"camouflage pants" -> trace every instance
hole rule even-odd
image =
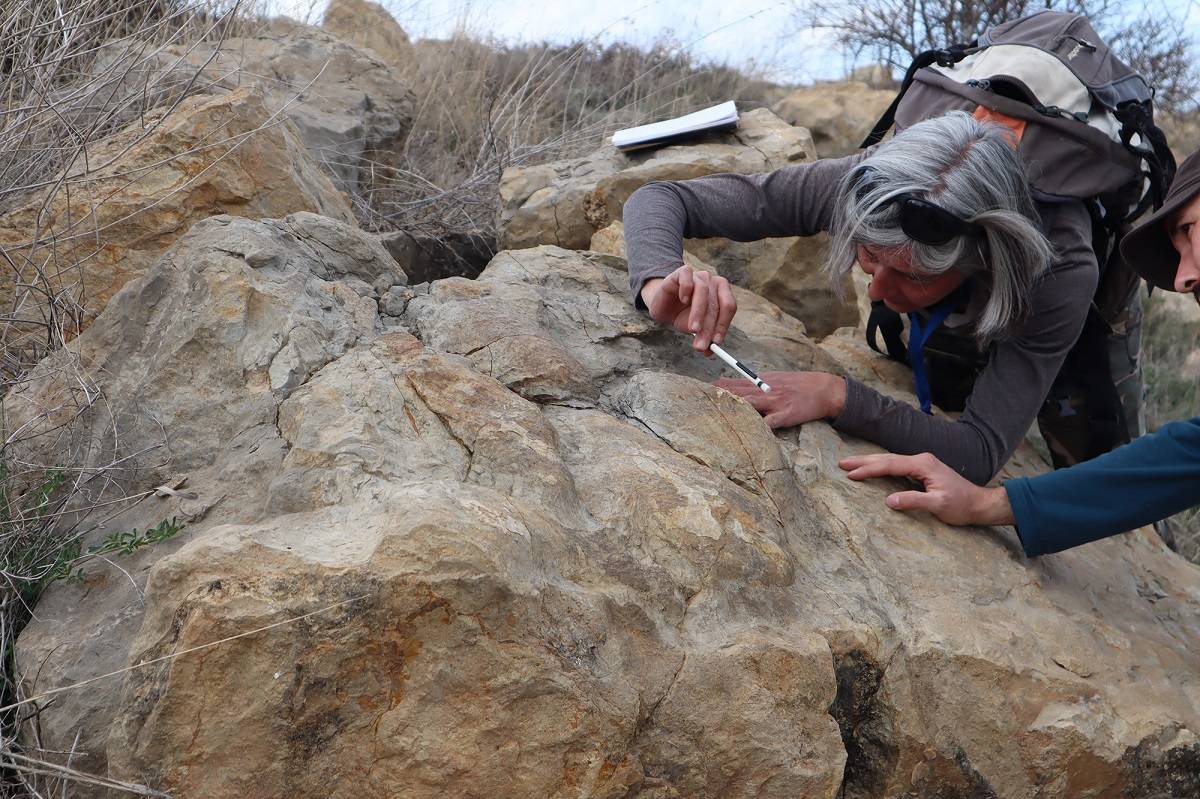
[[[1095,314],[1090,314],[1079,339],[1071,350],[1038,415],[1039,429],[1047,443],[1055,469],[1073,465],[1105,453],[1143,434],[1145,430],[1142,374],[1139,361],[1142,314],[1141,291],[1134,291],[1122,311],[1106,324]]]

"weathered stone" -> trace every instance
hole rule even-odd
[[[369,49],[385,62],[394,67],[401,68],[409,67],[415,59],[413,47],[408,36],[393,16],[380,5],[369,0],[331,0],[326,9],[322,24],[323,29],[358,47]]]
[[[616,221],[593,234],[588,249],[594,252],[615,256],[621,259],[626,259],[626,250],[624,236],[624,226],[622,222]],[[690,241],[686,241],[682,255],[685,264],[691,266],[695,269],[708,271],[728,277],[730,276],[706,262],[689,250]]]
[[[693,239],[684,241],[684,261],[695,268],[715,272],[777,305],[785,312],[802,320],[810,336],[822,338],[840,327],[857,325],[860,315],[855,287],[849,275],[842,281],[842,292],[836,291],[824,269],[828,242],[826,233],[817,236],[768,239],[752,242],[737,242],[725,239]],[[593,235],[590,249],[624,257],[625,251],[622,222],[615,223]]]
[[[307,27],[291,35],[226,40],[216,54],[202,47],[164,49],[161,59],[162,69],[203,68],[203,76],[216,88],[258,85],[271,112],[288,117],[296,126],[312,157],[332,175],[338,187],[353,194],[362,192],[372,184],[372,169],[377,163],[385,169],[394,163],[412,123],[416,99],[397,71],[374,54],[317,28]]]
[[[756,173],[816,157],[808,131],[785,124],[764,108],[743,114],[737,131],[710,135],[696,143],[623,153],[608,145],[583,158],[536,166],[506,169],[500,181],[500,246],[504,249],[521,249],[546,243],[574,249],[587,249],[593,233],[622,218],[622,205],[638,187],[655,180],[680,180],[722,172]]]
[[[790,124],[804,126],[810,130],[818,155],[823,158],[847,155],[858,151],[862,141],[895,97],[895,90],[870,88],[867,84],[855,81],[823,83],[793,91],[773,106],[774,113]]]
[[[91,502],[110,502],[133,488],[187,480],[183,490],[195,498],[149,497],[106,522],[87,539],[89,545],[113,530],[145,529],[173,516],[188,525],[180,537],[154,546],[121,565],[138,585],[117,569],[92,572],[83,583],[58,583],[41,600],[36,621],[21,635],[21,661],[32,675],[31,688],[71,682],[122,667],[128,655],[128,642],[140,627],[143,608],[139,588],[154,560],[216,523],[263,519],[271,480],[278,473],[288,448],[277,427],[278,406],[323,365],[376,333],[374,302],[356,295],[337,280],[344,275],[368,276],[390,271],[403,282],[388,254],[367,234],[330,219],[301,213],[278,221],[259,222],[224,216],[202,221],[178,241],[149,272],[126,285],[89,329],[64,352],[42,363],[27,384],[4,399],[5,419],[30,433],[31,444],[20,456],[32,463],[57,463],[52,432],[83,403],[77,394],[94,379],[106,398],[66,431],[71,442],[90,444],[83,468],[111,463],[117,440],[126,459],[87,489]],[[57,699],[54,712],[40,720],[44,740],[68,749],[77,730],[89,741],[102,741],[111,725],[117,681],[94,691],[73,692]],[[104,746],[97,742],[74,764],[103,772]]]
[[[91,148],[65,176],[66,186],[55,192],[48,205],[42,192],[9,210],[0,221],[0,247],[29,283],[36,267],[49,259],[52,284],[68,292],[94,317],[126,282],[140,275],[195,222],[220,213],[259,218],[310,210],[351,223],[354,218],[344,198],[309,158],[290,123],[272,124],[261,95],[249,88],[230,93],[187,98],[165,119],[160,110]],[[14,286],[11,270],[0,284],[6,304]],[[30,249],[32,232],[36,231],[38,246]],[[95,166],[85,173],[84,163]]]
[[[70,665],[42,675],[38,688],[105,670],[88,659],[99,645],[132,665],[242,635],[87,688],[92,721],[79,748],[106,752],[110,772],[184,796],[351,797],[389,794],[588,797],[1073,797],[1191,795],[1197,791],[1200,658],[1200,573],[1143,531],[1028,561],[1010,529],[948,529],[925,516],[894,513],[882,502],[891,484],[851,484],[835,466],[840,455],[875,450],[816,423],[774,434],[748,404],[710,385],[723,366],[692,352],[687,337],[654,325],[629,305],[619,258],[545,246],[499,254],[477,280],[448,278],[411,293],[397,329],[324,348],[299,381],[272,391],[265,378],[224,381],[236,402],[199,404],[185,422],[196,427],[268,418],[273,450],[241,515],[210,510],[179,543],[142,552],[130,575],[145,584],[145,608],[109,564],[94,564],[84,585],[58,585],[17,644],[18,667],[29,688],[43,654],[64,643]],[[831,369],[889,382],[859,339],[835,335],[814,346],[799,322],[740,289],[743,304],[728,341],[730,351],[760,369]],[[178,246],[158,304],[173,309],[214,276],[214,265],[189,267]],[[221,314],[267,320],[251,292],[239,307],[233,281],[227,303],[196,303],[193,316],[222,331]],[[308,257],[286,283],[302,296],[325,291],[367,302],[316,277]],[[48,743],[68,747],[72,702],[42,710]],[[140,355],[106,362],[131,375],[158,361]],[[99,603],[127,623],[80,639],[78,631],[107,628]],[[220,262],[244,275],[251,257],[241,248]],[[178,371],[212,354],[175,351]],[[260,401],[249,416],[238,410],[253,386]],[[165,415],[168,436],[181,428],[179,416]],[[324,274],[370,276],[325,265]],[[1023,453],[1006,473],[1029,470]],[[305,251],[303,235],[281,249]]]

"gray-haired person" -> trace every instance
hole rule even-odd
[[[845,458],[838,463],[855,481],[884,476],[904,476],[920,482],[923,489],[891,493],[886,504],[896,510],[926,510],[950,525],[1014,525],[1025,553],[1030,557],[1064,550],[1160,520],[1200,503],[1200,417],[1167,423],[1156,432],[1078,466],[1032,477],[1007,480],[999,487],[980,487],[965,481],[930,455],[870,455]],[[1200,303],[1200,151],[1189,157],[1180,167],[1161,208],[1138,224],[1120,243],[1127,262],[1152,285],[1161,289],[1191,293]]]
[[[1088,431],[1078,431],[1079,383],[1063,365],[1081,333],[1099,281],[1099,267],[1092,241],[1092,217],[1082,200],[1033,197],[1007,127],[957,112],[911,125],[891,140],[858,155],[788,166],[760,175],[719,174],[687,181],[650,183],[633,194],[624,209],[631,288],[636,302],[658,320],[695,335],[693,346],[700,352],[723,340],[737,309],[726,279],[682,264],[683,238],[723,237],[740,241],[831,232],[830,269],[837,280],[857,262],[871,278],[869,297],[899,313],[915,312],[918,323],[909,332],[908,353],[923,404],[964,411],[957,420],[930,415],[847,378],[817,371],[763,374],[773,391],[765,395],[743,380],[720,380],[717,384],[745,398],[776,428],[827,418],[836,428],[903,454],[929,452],[975,483],[984,484],[1001,468],[1036,417],[1060,466],[1090,458]],[[1136,338],[1115,349],[1129,354],[1116,377],[1136,382]],[[938,357],[921,346],[934,329],[941,338]],[[1126,413],[1136,436],[1136,407]]]

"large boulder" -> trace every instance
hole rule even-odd
[[[873,88],[859,81],[820,83],[795,90],[773,105],[773,111],[790,124],[803,126],[810,130],[818,154],[821,158],[848,155],[859,150],[861,142],[895,97],[895,90]]]
[[[338,187],[355,195],[371,187],[374,173],[394,166],[413,121],[415,98],[398,71],[371,50],[361,48],[321,29],[305,26],[294,31],[225,40],[216,51],[202,46],[163,48],[157,68],[176,72],[200,70],[205,84],[214,89],[251,85],[260,88],[272,113],[292,120],[313,157],[331,173]]]
[[[412,67],[415,57],[413,46],[408,36],[393,16],[382,6],[369,0],[331,0],[326,9],[322,24],[325,30],[356,46],[370,50],[385,62],[394,67],[405,69]]]
[[[254,223],[223,219],[202,226],[120,296],[77,344],[121,396],[140,392],[154,405],[161,432],[199,443],[179,464],[201,505],[182,538],[141,551],[132,561],[92,564],[81,582],[54,585],[16,646],[26,695],[129,665],[126,675],[57,696],[39,718],[45,749],[85,750],[111,773],[183,796],[342,797],[392,794],[400,784],[406,796],[709,797],[1189,796],[1200,790],[1200,708],[1193,688],[1200,676],[1200,572],[1142,531],[1029,562],[1009,529],[952,529],[884,507],[888,484],[850,484],[835,466],[840,455],[874,450],[818,422],[774,434],[748,405],[709,383],[723,368],[629,306],[620,258],[547,246],[500,253],[478,279],[447,278],[413,292],[396,326],[374,336],[368,285],[389,271],[369,237],[319,220]],[[840,370],[885,388],[892,370],[848,335],[814,345],[799,322],[745,291],[728,349],[759,368]],[[53,368],[4,408],[52,406]],[[167,388],[211,383],[224,401],[166,400]],[[147,517],[183,514],[186,500],[168,496],[142,512]],[[231,468],[255,447],[257,471]],[[119,311],[152,295],[159,310]],[[1029,469],[1022,454],[1007,473]],[[168,323],[184,307],[189,323]]]
[[[19,457],[28,464],[57,464],[64,446],[87,447],[78,465],[97,472],[82,488],[88,502],[117,510],[126,491],[166,484],[182,488],[178,495],[150,496],[114,517],[88,535],[88,546],[114,530],[146,529],[171,516],[188,526],[178,539],[162,543],[122,565],[140,584],[153,561],[214,524],[259,521],[267,512],[270,480],[278,474],[288,448],[277,427],[279,405],[325,364],[377,335],[379,321],[370,287],[404,283],[404,276],[374,238],[340,221],[299,213],[281,220],[261,222],[220,215],[199,223],[164,255],[151,271],[128,283],[89,329],[58,354],[40,364],[22,388],[5,397],[3,411],[12,424],[30,433]],[[44,595],[36,622],[22,638],[22,661],[37,672],[30,687],[72,682],[123,666],[143,612],[141,588],[118,571],[100,570],[78,585],[62,584]],[[105,745],[119,683],[62,696],[42,727],[49,741],[68,741],[78,731],[91,744],[76,765],[103,772]]]
[[[18,271],[7,270],[0,289],[7,306],[16,281],[34,284],[37,271],[48,274],[52,285],[83,305],[90,320],[125,283],[143,273],[192,224],[213,215],[230,214],[247,217],[280,216],[306,210],[352,223],[353,215],[346,200],[308,156],[293,125],[273,118],[261,94],[249,87],[227,93],[188,96],[169,113],[162,107],[91,147],[61,177],[61,186],[33,194],[6,212],[0,222],[0,249]]]
[[[595,247],[624,256],[619,227],[605,233],[607,226],[620,224],[623,204],[638,187],[654,180],[682,180],[722,172],[758,173],[815,158],[807,130],[786,125],[764,108],[743,114],[737,132],[712,135],[707,141],[626,154],[606,145],[583,159],[506,170],[501,181],[500,246],[513,249],[543,244],[555,244],[573,249]],[[819,337],[856,321],[854,287],[847,280],[840,295],[833,290],[823,270],[828,237],[822,236],[744,242],[714,239],[685,241],[685,251],[738,285],[751,289],[803,320],[812,335]]]

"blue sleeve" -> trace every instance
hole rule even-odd
[[[1200,416],[1190,420],[1169,423],[1152,435],[1144,436],[1116,450],[1076,466],[1033,477],[1010,480],[1004,483],[1024,550],[1029,557],[1056,552],[1139,527],[1200,504]]]

